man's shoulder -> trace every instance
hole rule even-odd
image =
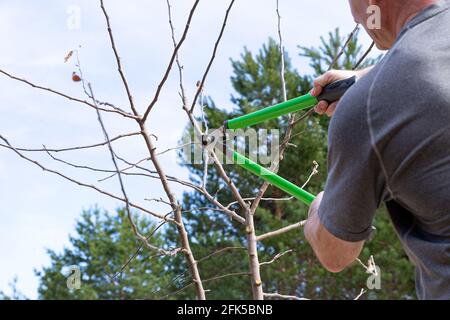
[[[433,90],[433,84],[438,83],[445,79],[446,83],[450,77],[450,67],[448,63],[450,56],[450,40],[449,36],[450,24],[450,10],[445,10],[439,6],[440,10],[432,11],[427,15],[422,13],[422,18],[405,29],[392,48],[386,54],[374,71],[375,82],[371,89],[374,90],[373,98],[375,99],[383,95],[383,93],[396,92],[419,93],[423,96],[430,95]]]
[[[358,80],[346,93],[341,99],[334,114],[330,125],[348,126],[348,125],[352,126],[364,123],[367,117],[367,110],[366,108],[369,95],[375,76],[374,69],[378,69],[376,65],[368,74]]]
[[[373,74],[372,71],[365,76],[357,81],[347,92],[341,99],[330,122],[329,131],[329,139],[330,143],[346,145],[349,148],[353,146],[360,146],[370,144],[367,120],[367,102],[370,89],[373,79]]]

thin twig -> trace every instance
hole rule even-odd
[[[281,17],[279,9],[279,0],[276,0],[277,25],[279,41],[279,46],[281,61],[280,74],[282,91],[283,101],[287,101],[287,94],[285,78],[285,52],[281,30]]]
[[[316,161],[313,161],[313,168],[311,173],[308,178],[305,182],[301,187],[303,189],[305,188],[312,178],[315,175],[319,173],[318,169],[319,165]]]
[[[199,260],[198,259],[198,263],[199,263],[212,257],[222,253],[226,251],[235,250],[245,250],[248,248],[244,247],[225,247],[207,255]]]
[[[170,203],[166,201],[161,198],[160,199],[152,198],[146,198],[143,200],[151,202],[153,201],[156,202],[163,203],[170,206],[171,205]]]
[[[103,0],[100,0],[100,5],[106,21],[108,33],[110,39],[112,50],[113,50],[117,65],[117,69],[119,73],[127,94],[131,110],[136,117],[139,117],[138,113],[135,107],[134,102],[128,83],[124,74],[117,48],[116,47],[115,42],[112,31],[108,14],[104,6]]]
[[[124,174],[131,175],[135,175],[132,173],[128,173],[125,171],[135,168],[139,169],[142,168],[138,165],[141,163],[145,161],[149,161],[149,158],[147,157],[145,158],[140,160],[134,164],[132,164],[125,168],[120,170],[121,173]],[[114,173],[106,177],[99,179],[98,182],[102,182],[113,177],[118,173],[116,172],[114,172]],[[148,176],[150,175],[142,174],[135,174],[138,175]],[[115,154],[116,158],[120,160],[117,154]],[[152,171],[150,170],[149,170],[150,172]],[[154,173],[156,172],[151,172]]]
[[[144,245],[142,242],[141,242],[138,248],[133,254],[126,262],[112,277],[113,278],[117,278],[123,271],[132,261],[139,253],[140,252]],[[163,221],[159,223],[146,238],[147,242],[166,222],[167,221]],[[166,217],[173,212],[169,213],[164,217]]]
[[[358,258],[354,259],[366,270],[366,272],[374,275],[377,276],[377,270],[373,255],[371,255],[368,261],[368,265],[367,266]]]
[[[260,266],[265,265],[271,264],[286,254],[290,253],[294,251],[293,249],[289,249],[281,253],[279,253],[273,257],[270,261],[260,263]]]
[[[362,64],[373,48],[375,44],[375,41],[372,41],[371,45],[369,47],[363,55],[358,61],[352,69],[352,70],[356,70]]]
[[[359,300],[362,295],[366,293],[366,290],[362,289],[361,288],[360,294],[359,292],[358,296],[356,296],[354,300]]]
[[[218,250],[202,258],[197,262],[200,263],[212,257],[225,251],[236,249],[241,249],[241,248],[245,249],[247,248],[239,247],[227,247]],[[164,299],[168,297],[168,296],[175,295],[181,292],[190,287],[195,283],[191,282],[179,289],[162,297],[162,299]],[[218,279],[223,278],[223,275],[218,274],[212,278],[210,278],[206,280],[204,280],[204,282]],[[180,274],[176,277],[177,281],[179,279],[184,280],[186,273],[187,275],[187,271]],[[219,272],[224,272],[232,269],[236,267],[239,263],[237,264],[231,265],[223,270]],[[240,275],[249,274],[244,272],[245,273],[234,274],[234,273],[229,275]],[[174,281],[171,282],[174,283]]]
[[[261,201],[289,201],[293,199],[295,197],[289,197],[285,198],[261,198]],[[244,201],[251,201],[257,199],[254,197],[250,197],[246,198],[243,198]],[[234,201],[230,203],[226,206],[228,208],[239,203],[236,201]]]

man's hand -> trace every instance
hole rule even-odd
[[[365,241],[355,242],[350,242],[339,239],[329,232],[321,222],[319,217],[318,212],[323,195],[322,191],[311,205],[308,215],[308,219],[304,229],[304,233],[307,240],[310,244],[318,259],[323,266],[330,272],[339,272],[352,263],[359,256]]]
[[[373,68],[371,67],[365,69],[356,71],[346,70],[332,70],[325,73],[314,80],[314,87],[311,92],[312,95],[316,97],[320,95],[324,87],[331,83],[339,80],[343,80],[349,78],[353,76],[357,76],[359,78],[363,77],[366,74]],[[320,101],[315,107],[316,112],[321,115],[326,114],[330,117],[332,116],[337,106],[339,101],[336,101],[330,104],[325,101]]]

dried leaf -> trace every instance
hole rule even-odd
[[[73,54],[73,50],[72,50],[68,52],[64,59],[64,63],[67,63],[70,58],[71,58]]]

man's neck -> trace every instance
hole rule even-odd
[[[395,32],[395,36],[397,37],[403,28],[416,16],[425,9],[431,5],[436,3],[440,1],[438,0],[427,0],[425,1],[421,1],[417,4],[411,5],[411,10],[398,18],[397,21],[396,25],[394,27]]]

